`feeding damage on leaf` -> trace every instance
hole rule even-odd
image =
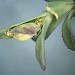
[[[62,26],[62,33],[64,42],[68,48],[74,51],[75,51],[75,35],[74,35],[72,30],[71,27],[71,20],[73,16],[75,17],[75,5],[74,5],[75,3],[71,0],[45,0],[46,4],[46,10],[39,16],[26,21],[20,22],[20,23],[9,26],[1,30],[0,31],[0,38],[4,38],[2,39],[9,38],[13,38],[20,41],[24,41],[30,39],[31,37],[33,41],[34,40],[36,43],[35,52],[36,50],[36,57],[42,69],[45,70],[46,68],[46,64],[45,49],[45,41],[52,33],[60,23],[63,19],[64,18],[67,16],[67,17],[64,22]],[[74,15],[72,16],[72,10],[74,11]]]
[[[16,39],[17,40],[22,41],[27,40],[33,37],[34,36],[36,36],[38,31],[40,30],[42,23],[42,19],[36,19],[38,20],[34,20],[36,21],[31,23],[26,23],[15,27],[13,28],[8,29],[5,33],[6,35]]]

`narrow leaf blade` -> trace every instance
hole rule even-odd
[[[45,44],[45,38],[47,31],[49,25],[52,19],[49,14],[45,19],[43,25],[42,31],[40,35],[38,37],[36,41],[36,49],[35,47],[36,53],[36,57],[42,69],[45,70],[46,66],[46,62],[45,53],[45,46],[44,48]]]
[[[39,18],[41,18],[47,15],[44,11],[40,16],[27,20],[19,23],[8,26],[0,30],[0,37],[1,39],[5,39],[9,38],[7,39],[11,38],[13,37],[8,36],[4,33],[7,33],[5,32],[15,27],[20,26],[26,23],[34,22]]]
[[[57,27],[63,19],[65,17],[63,16],[58,19],[54,18],[56,17],[54,15],[52,21],[50,24],[47,31],[45,39],[47,39],[51,34]]]

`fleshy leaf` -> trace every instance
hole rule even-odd
[[[41,32],[41,29],[37,34],[37,35],[32,37],[32,40],[35,41],[36,41]],[[45,13],[46,15],[51,14],[47,11],[45,11]]]
[[[0,30],[0,38],[2,39],[13,38],[11,36],[7,36],[5,33],[9,30],[10,30],[16,27],[16,26],[20,26],[26,23],[29,23],[34,22],[39,19],[46,16],[47,15],[44,11],[40,16],[27,20],[19,23],[8,26]]]
[[[71,23],[71,22],[73,15],[74,11],[72,9],[69,14],[66,18],[62,27],[62,34],[64,42],[68,48],[74,51],[75,51],[75,36],[72,30]]]
[[[47,31],[49,25],[52,20],[52,18],[50,14],[47,14],[49,15],[45,17],[43,24],[42,32],[41,33],[38,37],[36,41],[36,49],[35,47],[36,51],[36,57],[42,69],[45,70],[46,66],[46,62],[45,53],[45,47],[44,46],[45,42],[45,38]]]
[[[58,19],[54,18],[56,17],[54,15],[52,21],[50,24],[47,31],[45,39],[46,37],[46,40],[57,27],[63,19],[65,16],[66,15],[63,16]]]
[[[16,26],[16,27],[12,29],[7,31],[6,34],[7,35],[12,37],[16,39],[17,40],[22,41],[27,40],[31,38],[35,35],[37,34],[37,33],[40,29],[41,25],[38,25],[34,23],[28,23],[18,26]]]
[[[47,2],[46,7],[47,11],[53,14],[54,16],[55,14],[56,19],[57,19],[62,16],[66,13],[68,13],[74,6],[74,5],[73,1],[54,1],[52,2]]]

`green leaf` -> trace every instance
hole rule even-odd
[[[73,31],[72,32],[71,22],[74,12],[72,9],[69,14],[66,18],[62,27],[62,34],[64,42],[68,48],[74,51],[75,51],[75,37]]]
[[[36,35],[37,35],[37,33],[40,29],[41,28],[41,24],[37,25],[38,24],[31,22],[33,23],[27,23],[16,27],[10,30],[8,30],[6,34],[9,36],[10,36],[16,39],[16,40],[23,41],[27,40],[31,38]]]
[[[41,29],[37,34],[37,35],[32,37],[32,40],[36,42],[37,39],[41,32]],[[46,15],[51,14],[47,11],[45,11],[45,13]],[[55,16],[54,15],[54,17],[55,17]]]
[[[36,53],[36,57],[42,69],[45,70],[46,66],[46,62],[45,53],[45,47],[44,49],[45,42],[45,38],[47,31],[49,25],[52,20],[52,17],[49,13],[49,15],[45,17],[43,24],[42,32],[41,33],[38,37],[36,41],[36,49],[35,47]]]
[[[29,23],[34,22],[38,19],[46,16],[47,15],[44,11],[40,16],[27,20],[16,24],[11,25],[6,27],[1,30],[0,31],[0,38],[2,39],[13,38],[11,36],[7,36],[5,33],[9,30],[10,30],[18,26],[20,26],[26,23]]]
[[[56,1],[52,2],[47,2],[46,8],[48,12],[49,12],[56,16],[57,19],[70,11],[74,6],[74,2],[72,1],[64,1],[66,2],[62,1]]]
[[[58,19],[55,18],[55,16],[52,16],[52,20],[51,23],[50,23],[48,28],[47,31],[45,39],[47,39],[51,34],[57,27],[63,19],[65,16],[64,14],[63,16]],[[38,39],[39,34],[31,39],[35,40],[33,41],[36,41],[37,37]]]
[[[66,15],[63,16],[58,19],[54,18],[56,17],[54,15],[52,21],[50,24],[47,31],[45,39],[46,37],[46,40],[57,27],[63,19],[65,16]]]
[[[4,33],[1,33],[0,36],[1,39],[6,39],[13,38],[8,36]]]

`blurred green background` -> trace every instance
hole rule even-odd
[[[75,75],[75,52],[72,51],[67,48],[64,43],[62,39],[61,29],[62,25],[62,21],[61,23],[57,28],[46,41],[45,47],[46,49],[46,60],[47,66],[45,71],[42,71],[42,70],[39,65],[36,59],[35,50],[35,42],[34,42],[31,40],[29,40],[22,42],[12,39],[0,39],[0,75]],[[9,25],[13,24],[29,19],[37,16],[41,14],[45,9],[45,4],[44,0],[0,0],[0,29],[1,29]],[[75,31],[75,18],[73,18],[72,22],[74,33]]]

